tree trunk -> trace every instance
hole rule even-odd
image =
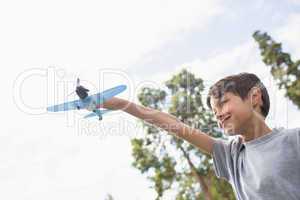
[[[204,193],[205,197],[206,200],[213,200],[211,192],[209,189],[209,188],[203,177],[198,171],[190,159],[189,155],[186,152],[183,148],[182,146],[178,147],[180,148],[184,155],[184,156],[187,160],[193,174],[200,185]]]

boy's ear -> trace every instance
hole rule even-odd
[[[262,93],[260,88],[258,87],[254,87],[250,90],[249,95],[250,95],[249,97],[251,101],[252,106],[254,107],[258,106],[262,106],[263,104],[262,97]]]

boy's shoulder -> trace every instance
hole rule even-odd
[[[283,131],[288,134],[299,134],[300,132],[300,127],[296,127],[298,128],[290,128],[288,129],[282,128],[282,132]]]
[[[280,127],[282,128],[274,128],[271,134],[264,136],[261,137],[249,142],[244,143],[243,140],[242,136],[238,135],[235,136],[231,136],[225,140],[223,139],[217,139],[215,145],[220,145],[225,151],[226,152],[230,153],[232,156],[237,154],[246,147],[255,146],[262,144],[267,144],[267,143],[273,147],[274,143],[278,144],[279,143],[286,145],[287,144],[294,144],[293,147],[296,145],[300,147],[300,128],[289,128],[291,129],[284,128]]]
[[[288,138],[289,139],[293,142],[297,142],[300,143],[300,128],[294,128],[286,129],[282,128],[281,131],[281,135]]]
[[[296,138],[300,136],[300,127],[296,128],[280,128],[278,129],[280,134],[281,135],[285,137],[289,137],[293,138],[296,137]]]
[[[275,146],[278,148],[296,148],[294,147],[299,148],[300,144],[300,128],[284,128],[282,127],[278,128],[273,128],[272,132],[270,134],[263,136],[249,146],[256,147],[261,147],[265,150],[270,149],[268,150],[273,151]]]

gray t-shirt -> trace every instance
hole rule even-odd
[[[213,147],[213,159],[216,175],[229,181],[233,188],[236,196],[238,200],[300,200],[300,128],[296,129],[276,129],[274,128],[271,133],[255,139],[246,143],[242,143],[241,137],[237,136],[232,139],[227,141],[221,140],[217,140]]]

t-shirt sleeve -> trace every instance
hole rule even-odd
[[[214,169],[217,177],[227,179],[225,180],[230,181],[229,170],[230,167],[229,164],[231,161],[232,160],[231,155],[230,141],[226,141],[219,139],[217,139],[214,144],[213,147],[213,159]]]

